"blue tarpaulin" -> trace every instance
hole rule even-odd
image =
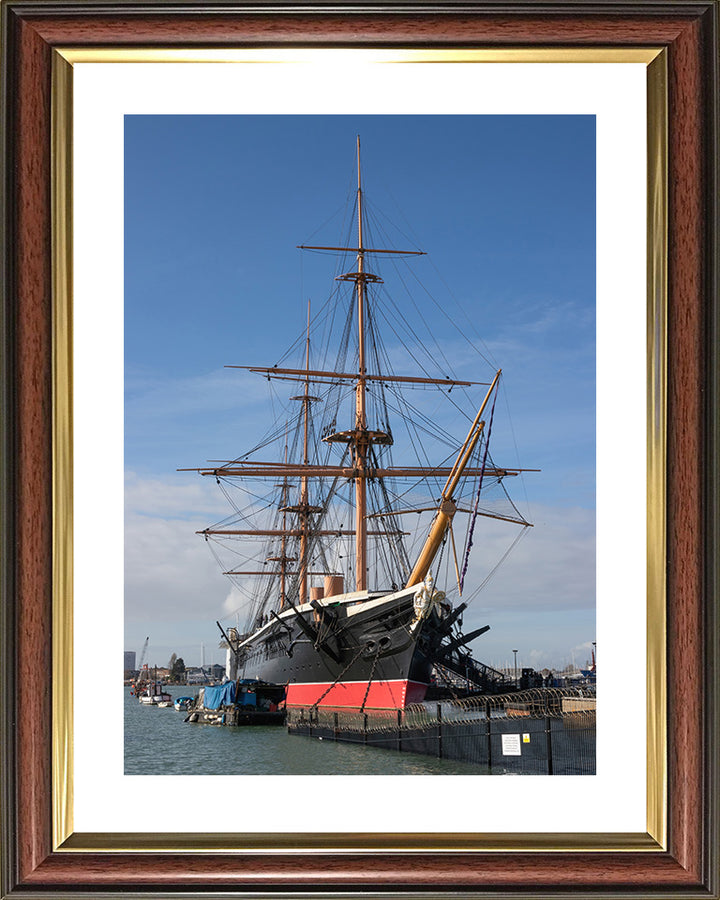
[[[235,681],[229,681],[219,686],[211,687],[206,687],[204,691],[204,699],[203,704],[206,709],[219,709],[221,706],[233,704],[235,697]]]

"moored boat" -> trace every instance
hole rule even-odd
[[[165,691],[161,682],[155,681],[149,682],[139,682],[135,685],[134,692],[141,704],[148,705],[158,705],[169,706],[172,700],[171,695]]]
[[[236,726],[263,725],[282,725],[285,720],[285,687],[255,679],[239,679],[235,681],[228,681],[221,685],[201,688],[193,703],[186,721],[191,723]]]

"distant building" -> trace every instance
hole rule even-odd
[[[211,664],[203,667],[191,666],[187,666],[185,672],[186,680],[187,684],[206,684],[215,681],[222,682],[225,675],[225,667],[219,664]]]
[[[136,666],[136,651],[124,651],[124,671],[131,671],[135,670]]]

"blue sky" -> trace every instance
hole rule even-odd
[[[414,301],[422,310],[422,324],[462,369],[470,343],[504,370],[504,428],[494,431],[496,461],[542,470],[513,485],[512,496],[535,525],[465,615],[466,626],[489,623],[492,629],[474,644],[475,656],[489,664],[510,662],[516,646],[520,665],[584,663],[594,637],[595,367],[595,122],[592,116],[127,116],[125,146],[125,285],[126,649],[138,649],[149,634],[151,663],[164,664],[173,651],[197,665],[203,643],[206,661],[221,660],[215,623],[234,607],[229,584],[196,531],[227,513],[213,482],[176,469],[203,465],[207,459],[232,458],[252,446],[268,424],[264,382],[224,365],[274,365],[303,330],[307,300],[320,304],[328,295],[335,260],[295,249],[299,243],[337,243],[348,196],[355,190],[355,135],[361,134],[364,187],[372,214],[394,246],[428,252],[412,262],[413,290],[396,298],[411,319]]]

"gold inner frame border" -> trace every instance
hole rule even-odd
[[[52,425],[53,465],[52,776],[54,849],[63,852],[231,853],[288,852],[358,853],[517,852],[665,851],[667,844],[667,766],[666,553],[667,301],[668,217],[667,198],[667,60],[664,48],[608,48],[598,47],[410,50],[312,49],[75,48],[53,48],[52,71],[52,142],[53,414]],[[72,231],[73,65],[80,63],[289,63],[327,54],[361,53],[374,63],[639,63],[647,66],[647,658],[647,832],[635,833],[458,834],[450,833],[383,834],[362,832],[299,834],[193,834],[75,833],[73,827],[73,561],[72,512],[73,507],[72,320]]]

